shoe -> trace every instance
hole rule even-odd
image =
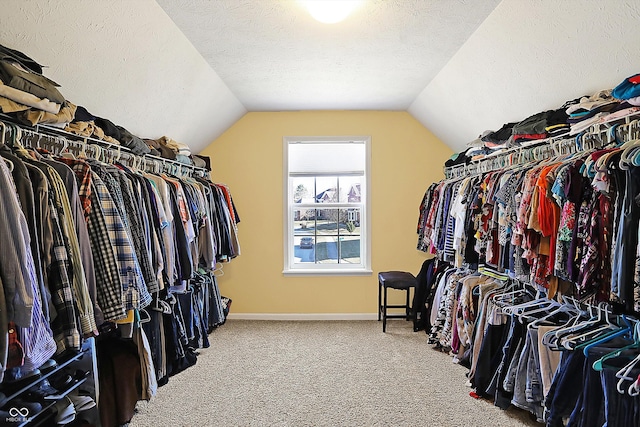
[[[96,407],[96,403],[90,396],[74,395],[69,395],[68,397],[74,405],[76,412],[81,412]]]
[[[74,405],[68,397],[65,397],[57,402],[54,406],[56,413],[55,420],[57,425],[63,425],[68,424],[75,420],[76,416],[76,411]]]
[[[31,401],[56,400],[58,398],[59,391],[53,387],[51,385],[47,379],[45,379],[27,391],[25,398]]]
[[[30,382],[35,381],[43,375],[39,369],[30,370],[26,370],[21,367],[15,367],[13,368],[9,368],[5,371],[4,376],[3,384],[13,388],[19,388],[26,385]]]
[[[92,373],[89,371],[84,371],[79,369],[75,371],[75,372],[73,375],[73,379],[77,382],[78,382],[87,377]]]
[[[42,373],[45,374],[50,372],[54,370],[58,367],[58,363],[53,359],[49,359],[43,363],[39,368]]]
[[[56,389],[61,391],[66,390],[76,381],[71,376],[65,372],[56,372],[55,374],[51,375],[48,379],[52,387]]]

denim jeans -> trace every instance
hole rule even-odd
[[[494,404],[502,409],[506,409],[510,406],[513,395],[513,386],[516,374],[516,369],[512,366],[518,362],[522,347],[523,335],[526,327],[512,316],[509,320],[509,330],[506,342],[502,350],[502,359],[493,381],[492,384],[494,391],[495,399]]]
[[[527,329],[527,339],[529,339],[531,347],[527,367],[527,371],[525,395],[528,402],[534,402],[541,405],[543,400],[542,383],[538,345],[538,329]]]
[[[528,399],[527,386],[529,382],[529,377],[533,378],[536,374],[536,369],[539,378],[539,368],[534,367],[535,363],[532,360],[534,349],[532,343],[532,335],[529,333],[525,333],[525,343],[519,360],[516,379],[514,387],[514,391],[512,400],[512,404],[520,408],[528,411],[535,415],[538,420],[543,420],[543,408],[540,389],[540,379],[533,380],[538,383],[539,400],[535,401]]]

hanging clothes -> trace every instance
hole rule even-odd
[[[10,340],[0,340],[0,379],[5,369],[35,370],[51,357],[64,358],[79,351],[85,338],[97,336],[103,424],[130,421],[137,400],[150,398],[169,377],[197,363],[197,349],[210,346],[208,334],[226,321],[225,305],[219,291],[214,271],[240,254],[237,225],[240,220],[228,187],[204,179],[139,170],[134,166],[116,162],[108,163],[85,157],[84,146],[80,152],[83,157],[62,156],[43,150],[24,149],[15,131],[9,144],[0,148],[0,186],[2,190],[0,238],[5,243],[6,254],[0,257],[0,326]],[[113,384],[127,388],[126,402],[117,410],[115,388],[107,385]],[[132,375],[119,375],[120,361],[131,369]],[[39,143],[48,136],[31,133]]]

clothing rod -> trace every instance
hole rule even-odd
[[[630,129],[639,127],[638,119],[640,112],[635,112],[625,117],[618,118],[614,121],[594,124],[577,135],[572,135],[566,134],[534,141],[529,144],[511,148],[495,153],[489,154],[482,158],[477,160],[472,160],[471,163],[452,166],[444,167],[444,172],[446,179],[455,178],[466,175],[470,166],[475,173],[480,166],[493,160],[505,157],[518,151],[532,149],[538,146],[543,146],[549,144],[575,143],[576,151],[583,151],[582,145],[585,138],[596,138],[602,141],[602,137],[606,135],[610,143],[615,137],[609,132],[613,131],[616,132],[626,127]]]
[[[460,177],[472,173],[476,173],[483,170],[483,166],[493,161],[497,161],[513,154],[525,152],[529,153],[538,148],[542,148],[546,147],[553,148],[565,144],[570,144],[575,147],[575,151],[583,151],[582,145],[585,139],[590,139],[595,138],[601,142],[604,134],[611,140],[611,135],[608,134],[611,129],[617,129],[623,126],[633,126],[638,124],[637,120],[629,121],[631,115],[624,118],[625,122],[615,125],[602,127],[602,124],[596,124],[579,134],[574,136],[564,135],[537,140],[525,145],[510,148],[497,153],[489,154],[481,159],[473,160],[468,164],[462,164],[444,168],[444,174],[447,179]]]
[[[150,154],[140,155],[135,154],[127,147],[91,137],[86,137],[69,132],[54,126],[39,124],[32,126],[17,122],[10,116],[4,114],[0,114],[0,120],[4,121],[16,126],[20,127],[22,131],[31,132],[38,136],[60,138],[72,141],[89,144],[89,143],[97,145],[105,149],[122,152],[139,158],[162,163],[169,166],[177,167],[180,171],[184,171],[184,168],[205,177],[210,172],[205,168],[200,167],[183,163],[177,161],[156,156]]]
[[[205,168],[201,168],[194,165],[190,165],[173,160],[164,158],[149,154],[139,155],[132,153],[130,149],[124,146],[111,143],[110,142],[90,137],[85,137],[71,133],[62,129],[47,125],[36,125],[36,132],[38,132],[37,128],[39,127],[45,130],[45,135],[47,130],[65,137],[67,136],[77,141],[85,141],[83,140],[91,141],[100,145],[107,145],[107,148],[123,151],[137,157],[147,158],[166,163],[172,164],[179,167],[183,167],[206,174],[208,172]]]

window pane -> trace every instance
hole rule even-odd
[[[285,216],[288,247],[285,252],[285,272],[304,272],[310,274],[359,271],[368,267],[369,257],[368,250],[363,243],[368,242],[365,229],[367,213],[367,160],[370,138],[364,137],[343,138],[285,137],[287,156],[287,179],[288,209]]]
[[[320,263],[327,264],[334,263],[332,264],[338,263],[338,251],[337,236],[318,236],[317,248],[316,249],[317,262]]]
[[[316,230],[317,234],[328,235],[337,235],[338,231],[338,219],[339,209],[316,209]]]
[[[360,235],[361,231],[360,227],[361,209],[357,208],[350,209],[340,209],[340,235]]]
[[[294,239],[294,263],[315,263],[315,241],[314,237],[300,236],[296,236]]]
[[[292,177],[291,181],[293,192],[293,203],[314,203],[315,191],[315,177]]]
[[[344,203],[361,203],[362,176],[344,176],[339,178],[339,202]]]
[[[294,209],[293,216],[294,220],[293,227],[293,231],[295,236],[302,235],[313,235],[315,232],[315,209]]]
[[[348,236],[340,236],[340,263],[345,263],[358,264],[361,262],[360,253],[360,235],[352,235]]]
[[[338,202],[337,177],[316,177],[316,192],[315,197],[317,203],[332,203]]]

